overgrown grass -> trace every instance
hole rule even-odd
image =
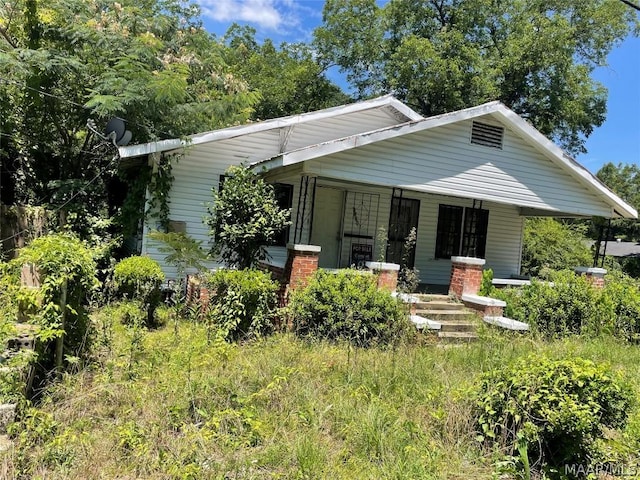
[[[590,339],[576,338],[547,342],[524,337],[489,333],[477,344],[449,347],[413,344],[390,348],[355,349],[345,344],[301,341],[286,333],[245,344],[228,344],[217,338],[208,343],[206,328],[186,322],[147,332],[131,366],[131,336],[126,327],[117,324],[108,332],[108,319],[97,316],[105,337],[98,335],[96,364],[68,377],[46,395],[37,410],[31,410],[15,433],[16,447],[4,456],[0,478],[291,479],[325,479],[435,478],[449,479],[492,478],[498,454],[480,450],[474,429],[469,397],[481,373],[537,352],[557,359],[578,356],[610,365],[621,372],[636,392],[640,392],[640,349],[609,338]],[[640,416],[636,408],[617,448],[628,453],[629,459],[640,450]]]

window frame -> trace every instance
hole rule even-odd
[[[439,204],[437,229],[436,234],[435,259],[449,259],[453,256],[472,256],[485,259],[488,232],[489,210],[480,208],[466,207],[443,204]]]
[[[293,205],[293,196],[294,186],[291,184],[278,182],[271,184],[274,189],[274,194],[280,208],[283,209],[287,209],[291,210]],[[271,245],[279,247],[285,247],[289,243],[290,229],[290,225],[282,230]],[[285,194],[286,198],[285,202],[281,202],[280,192]]]

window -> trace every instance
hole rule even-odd
[[[489,211],[479,208],[473,208],[445,205],[440,204],[437,231],[435,258],[450,258],[458,255],[484,258],[485,256],[488,221]]]
[[[292,209],[293,189],[293,185],[280,183],[273,184],[276,201],[281,209]],[[288,243],[290,231],[290,227],[285,227],[276,237],[274,244],[276,246],[284,246]]]

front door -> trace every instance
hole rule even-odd
[[[410,251],[407,254],[406,262],[403,262],[403,252],[405,243],[413,227],[417,232],[418,220],[420,205],[420,201],[415,199],[410,199],[393,196],[392,200],[389,225],[387,254],[386,257],[388,262],[394,263],[411,268],[413,268],[415,263],[415,241]]]
[[[317,186],[315,194],[313,219],[312,224],[311,244],[321,246],[321,250],[319,258],[319,267],[324,268],[337,268],[338,264],[341,241],[341,223],[343,215],[344,191],[333,188]]]

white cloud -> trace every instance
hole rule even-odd
[[[286,10],[291,6],[290,0],[278,1],[280,0],[199,0],[203,15],[219,22],[246,22],[255,24],[260,27],[272,30],[277,30],[282,24],[290,24],[293,19],[288,17]]]

